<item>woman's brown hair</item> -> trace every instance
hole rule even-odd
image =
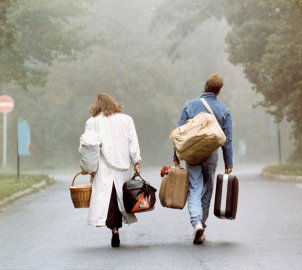
[[[115,100],[114,99],[114,98],[109,95],[105,93],[99,93],[95,101],[91,106],[90,111],[91,115],[94,117],[100,114],[101,113],[105,116],[107,117],[115,113],[118,113],[122,111],[123,105]]]

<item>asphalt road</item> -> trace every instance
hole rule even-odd
[[[4,208],[0,209],[0,269],[6,270],[13,269],[53,269],[57,270],[66,269],[145,269],[252,269],[298,269],[302,269],[302,217],[301,213],[302,201],[302,190],[301,185],[290,183],[272,182],[261,178],[255,170],[245,170],[234,172],[240,181],[239,203],[236,221],[219,220],[213,214],[213,204],[206,232],[207,241],[203,246],[193,246],[191,237],[192,231],[187,210],[176,210],[163,208],[158,199],[155,211],[137,214],[139,222],[130,226],[126,225],[121,229],[121,248],[114,249],[110,247],[111,232],[105,228],[98,228],[86,225],[87,215],[87,209],[74,209],[70,198],[69,189],[73,172],[57,175],[58,183],[51,187],[21,199]],[[142,176],[158,188],[160,184],[159,169],[154,170],[143,170]]]

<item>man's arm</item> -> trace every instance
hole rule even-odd
[[[178,127],[185,124],[189,118],[187,111],[188,110],[187,105],[184,105],[184,106],[181,111],[180,116],[177,123]]]
[[[228,111],[225,115],[224,127],[223,128],[224,132],[226,136],[226,141],[224,145],[222,146],[224,162],[225,164],[225,172],[226,174],[230,174],[232,172],[233,164],[233,157],[232,138],[233,134],[232,133],[232,120],[230,111]]]

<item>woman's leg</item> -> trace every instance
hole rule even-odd
[[[112,247],[119,247],[120,243],[119,234],[118,229],[122,227],[122,215],[118,207],[117,196],[115,187],[114,183],[113,183],[111,196],[107,215],[106,224],[107,227],[112,230],[112,236],[111,243]]]
[[[117,229],[122,227],[122,217],[123,217],[119,209],[117,200],[117,196],[115,187],[114,183],[113,183],[111,196],[108,211],[107,216],[106,225],[109,229],[113,229],[115,228]]]

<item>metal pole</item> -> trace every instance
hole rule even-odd
[[[17,179],[19,179],[20,173],[20,158],[18,149],[19,145],[17,141]]]
[[[3,168],[7,167],[6,166],[7,146],[7,115],[5,112],[3,115]]]
[[[278,124],[278,146],[279,160],[279,164],[283,163],[282,162],[282,158],[281,145],[281,137],[280,126],[278,122],[277,126]]]

